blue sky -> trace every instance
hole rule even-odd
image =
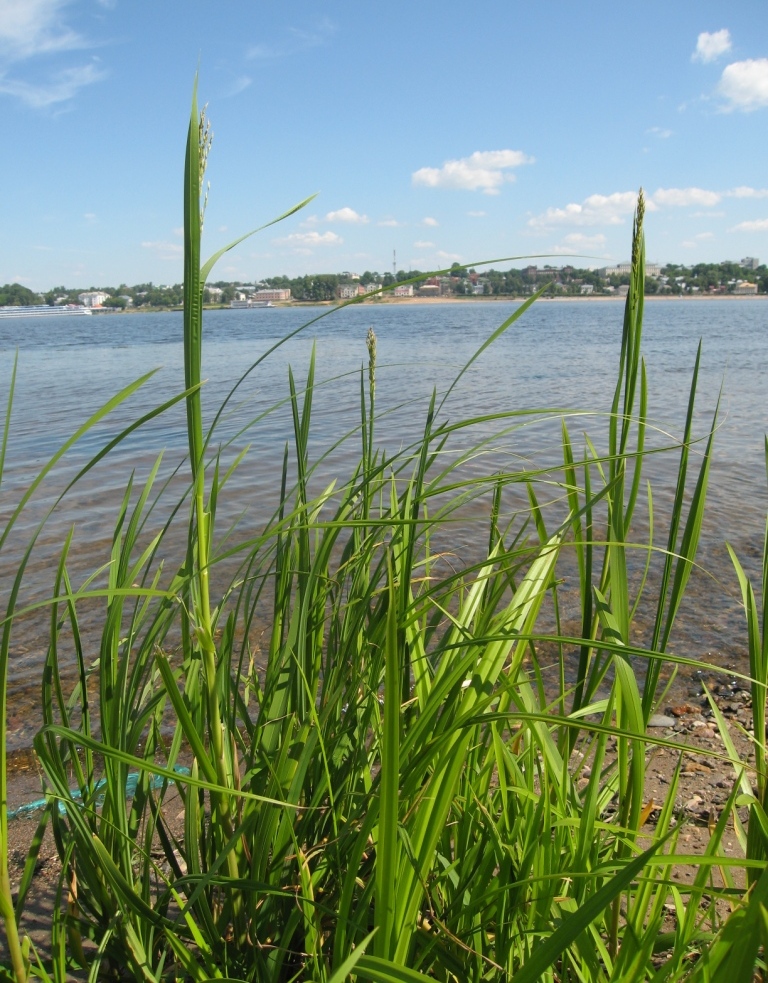
[[[320,195],[306,210],[242,245],[218,266],[213,278],[253,280],[269,275],[390,269],[395,249],[398,267],[425,269],[514,255],[548,253],[591,267],[628,258],[634,192],[642,185],[648,194],[648,259],[689,263],[755,256],[768,261],[768,11],[764,0],[629,3],[498,0],[372,3],[229,0],[0,0],[0,93],[5,147],[0,162],[0,283],[18,281],[35,289],[181,280],[182,165],[193,75],[199,63],[201,101],[208,102],[214,137],[208,173],[211,189],[205,229],[209,251],[316,191]]]

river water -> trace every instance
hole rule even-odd
[[[224,519],[239,520],[242,533],[259,528],[276,507],[283,450],[293,431],[287,402],[289,365],[301,389],[314,344],[317,362],[310,456],[314,462],[333,447],[316,469],[316,490],[349,470],[359,456],[360,371],[367,358],[365,339],[369,326],[377,333],[377,435],[389,453],[418,437],[433,388],[443,395],[463,366],[518,304],[470,302],[450,304],[352,306],[322,317],[274,351],[241,383],[215,431],[227,461],[248,444],[248,455],[229,486]],[[673,443],[682,431],[698,340],[703,346],[694,431],[706,435],[720,391],[722,396],[707,510],[698,560],[703,569],[694,575],[674,634],[674,651],[745,671],[745,635],[737,584],[723,543],[730,542],[751,575],[758,574],[767,507],[763,435],[767,432],[768,304],[763,299],[651,301],[646,304],[643,350],[648,369],[651,446]],[[39,469],[87,418],[125,386],[151,370],[156,372],[132,397],[88,432],[68,453],[32,499],[0,554],[0,585],[4,602],[29,537],[70,477],[125,426],[183,389],[182,321],[179,312],[85,317],[0,320],[0,399],[7,400],[14,355],[18,351],[18,369],[5,471],[0,489],[0,522],[3,526]],[[619,301],[540,301],[477,359],[459,381],[441,412],[441,419],[455,420],[491,413],[539,408],[552,411],[516,421],[525,425],[490,443],[467,467],[476,474],[556,462],[563,415],[579,452],[585,431],[603,448],[620,347],[623,306]],[[159,452],[164,452],[161,476],[168,477],[186,454],[185,414],[181,403],[135,431],[79,482],[50,517],[26,573],[20,602],[30,604],[50,596],[58,553],[68,531],[74,527],[72,571],[75,584],[107,559],[115,516],[131,471],[143,482]],[[203,379],[204,410],[208,421],[238,378],[276,343],[329,308],[277,308],[206,313]],[[47,642],[48,616],[45,608],[14,626],[9,674],[9,744],[14,749],[29,745],[38,719],[40,669]],[[677,454],[650,456],[647,466],[661,514],[673,491]],[[487,543],[485,527],[457,526],[452,545],[461,560],[472,559],[474,531]],[[491,436],[500,426],[485,424],[454,440],[454,450]],[[171,488],[184,488],[184,463]],[[698,463],[702,445],[694,446],[691,461]],[[183,521],[175,541],[181,550]]]

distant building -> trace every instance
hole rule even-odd
[[[591,284],[585,284],[587,283],[581,285],[580,290],[581,295],[588,295],[594,293],[594,286]]]
[[[253,299],[257,301],[291,301],[291,292],[290,288],[267,288],[256,290],[253,295]]]
[[[414,288],[412,284],[406,285],[399,285],[394,288],[393,292],[393,296],[398,297],[414,297]]]
[[[419,287],[418,292],[420,296],[430,296],[432,297],[439,296],[441,291],[439,284],[426,283]]]
[[[348,300],[356,298],[358,295],[358,286],[354,283],[347,283],[345,284],[341,284],[337,286],[335,291],[337,299],[344,300]]]
[[[205,287],[211,301],[219,301],[223,294],[223,288],[211,286],[212,287]]]
[[[632,270],[631,262],[625,262],[612,267],[601,268],[597,272],[603,279],[607,279],[611,277],[616,277],[630,275]],[[645,269],[646,276],[655,277],[661,276],[661,265],[646,262]]]
[[[738,281],[735,285],[733,291],[734,295],[756,295],[758,292],[758,287],[756,283],[751,283],[747,281]]]
[[[359,284],[357,287],[357,296],[364,296],[371,293],[375,293],[381,289],[382,285],[379,283],[369,283],[365,285]]]
[[[744,268],[752,270],[755,270],[759,267],[760,263],[759,259],[754,257],[746,257],[741,260],[740,265]]]
[[[91,291],[78,294],[78,299],[83,306],[91,308],[96,307],[100,307],[110,295],[108,293],[101,291]]]

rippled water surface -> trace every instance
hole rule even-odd
[[[696,433],[705,434],[722,388],[719,428],[699,560],[706,572],[694,575],[674,638],[676,651],[745,669],[744,634],[735,581],[723,543],[728,539],[751,573],[757,573],[767,504],[763,445],[768,423],[765,388],[768,353],[768,304],[762,300],[648,302],[643,345],[649,380],[649,415],[655,427],[651,447],[668,443],[682,431],[692,370],[700,338],[703,348],[695,422]],[[517,305],[504,303],[355,306],[325,317],[277,349],[247,377],[230,401],[216,432],[227,460],[248,444],[249,454],[230,484],[224,519],[239,519],[242,531],[259,528],[276,505],[283,449],[291,437],[291,412],[286,403],[289,364],[302,385],[312,348],[316,344],[318,390],[314,400],[311,452],[314,461],[354,428],[359,418],[360,368],[366,358],[365,335],[372,325],[378,338],[377,398],[379,442],[391,452],[418,436],[433,387],[442,394],[471,355]],[[7,397],[14,352],[18,349],[18,371],[6,468],[0,495],[0,521],[5,522],[38,470],[89,415],[135,379],[154,369],[156,373],[126,402],[79,441],[34,497],[0,558],[0,585],[5,596],[30,534],[66,483],[112,436],[183,388],[182,321],[179,313],[0,320],[0,386]],[[461,379],[441,413],[451,419],[532,408],[552,408],[554,420],[533,419],[490,447],[470,468],[488,473],[526,461],[550,465],[557,459],[561,415],[565,414],[576,448],[583,447],[582,430],[603,446],[619,354],[623,308],[620,302],[543,302],[539,303],[477,359]],[[157,455],[163,451],[162,478],[170,476],[187,451],[182,403],[135,431],[68,494],[48,522],[26,574],[22,600],[30,604],[50,595],[58,552],[69,529],[74,526],[72,569],[75,582],[107,560],[115,514],[131,471],[143,482]],[[325,309],[278,309],[209,312],[205,320],[204,403],[208,420],[240,376],[282,338]],[[15,625],[11,657],[9,721],[12,746],[27,745],[36,724],[40,669],[47,643],[48,615],[44,608]],[[677,455],[649,458],[647,466],[661,520],[673,489]],[[336,475],[345,475],[359,453],[359,437],[354,435],[334,449],[316,470],[317,491]],[[453,545],[464,558],[472,555],[472,532],[460,528]],[[490,436],[500,425],[482,424],[471,439]],[[167,546],[182,549],[183,522]],[[93,645],[97,646],[98,611],[93,610]],[[184,490],[183,467],[171,489]],[[458,436],[454,448],[471,438]]]

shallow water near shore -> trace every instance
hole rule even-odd
[[[359,456],[360,367],[366,359],[365,334],[372,325],[378,338],[377,441],[391,452],[419,436],[432,387],[443,393],[462,366],[517,304],[492,304],[350,307],[322,319],[275,352],[249,376],[233,398],[216,431],[227,461],[248,444],[251,450],[231,481],[219,528],[238,521],[237,537],[261,528],[277,504],[282,456],[292,428],[288,395],[288,365],[302,384],[313,342],[317,344],[317,378],[310,455],[315,461],[345,434],[353,434],[320,463],[312,481],[318,492],[335,477],[346,478]],[[758,573],[767,501],[763,444],[768,420],[763,388],[768,366],[768,306],[761,300],[710,304],[647,304],[643,349],[648,365],[650,418],[657,429],[648,444],[655,448],[681,435],[698,340],[704,344],[694,431],[706,435],[722,384],[723,396],[699,559],[672,638],[672,651],[746,672],[745,632],[737,584],[723,543],[730,542],[750,575]],[[2,399],[7,395],[14,350],[19,350],[18,378],[4,482],[0,494],[0,521],[8,516],[40,467],[85,419],[120,388],[155,367],[159,370],[149,383],[70,452],[36,497],[1,558],[0,583],[5,594],[29,534],[70,477],[122,427],[183,388],[182,319],[180,313],[0,321]],[[581,431],[603,444],[620,349],[623,303],[562,302],[536,305],[474,363],[453,392],[440,417],[452,420],[502,411],[549,407],[552,411],[495,440],[469,466],[477,475],[528,464],[554,465],[559,457],[560,418],[566,414],[575,450],[582,448]],[[23,604],[50,597],[58,553],[69,528],[75,526],[71,571],[75,584],[108,559],[114,519],[131,471],[141,483],[161,450],[165,454],[161,474],[168,478],[187,452],[183,403],[131,435],[74,489],[49,520],[25,579]],[[204,406],[208,421],[241,373],[274,344],[313,316],[311,308],[206,313],[204,355]],[[9,683],[9,748],[27,748],[39,723],[39,682],[50,619],[45,608],[19,621],[14,630]],[[473,521],[443,531],[446,543],[461,562],[470,562],[486,544],[485,505],[479,501]],[[644,471],[653,482],[655,505],[660,515],[671,498],[678,453],[648,457]],[[171,564],[179,562],[185,539],[184,512],[164,548]],[[99,607],[95,602],[85,624],[91,661],[97,655]],[[496,432],[502,425],[487,423],[473,430],[473,441]],[[170,491],[183,492],[187,472],[183,463]],[[663,518],[657,518],[656,542],[665,541]],[[640,639],[647,629],[641,615],[637,628]],[[701,451],[692,449],[694,468]]]

